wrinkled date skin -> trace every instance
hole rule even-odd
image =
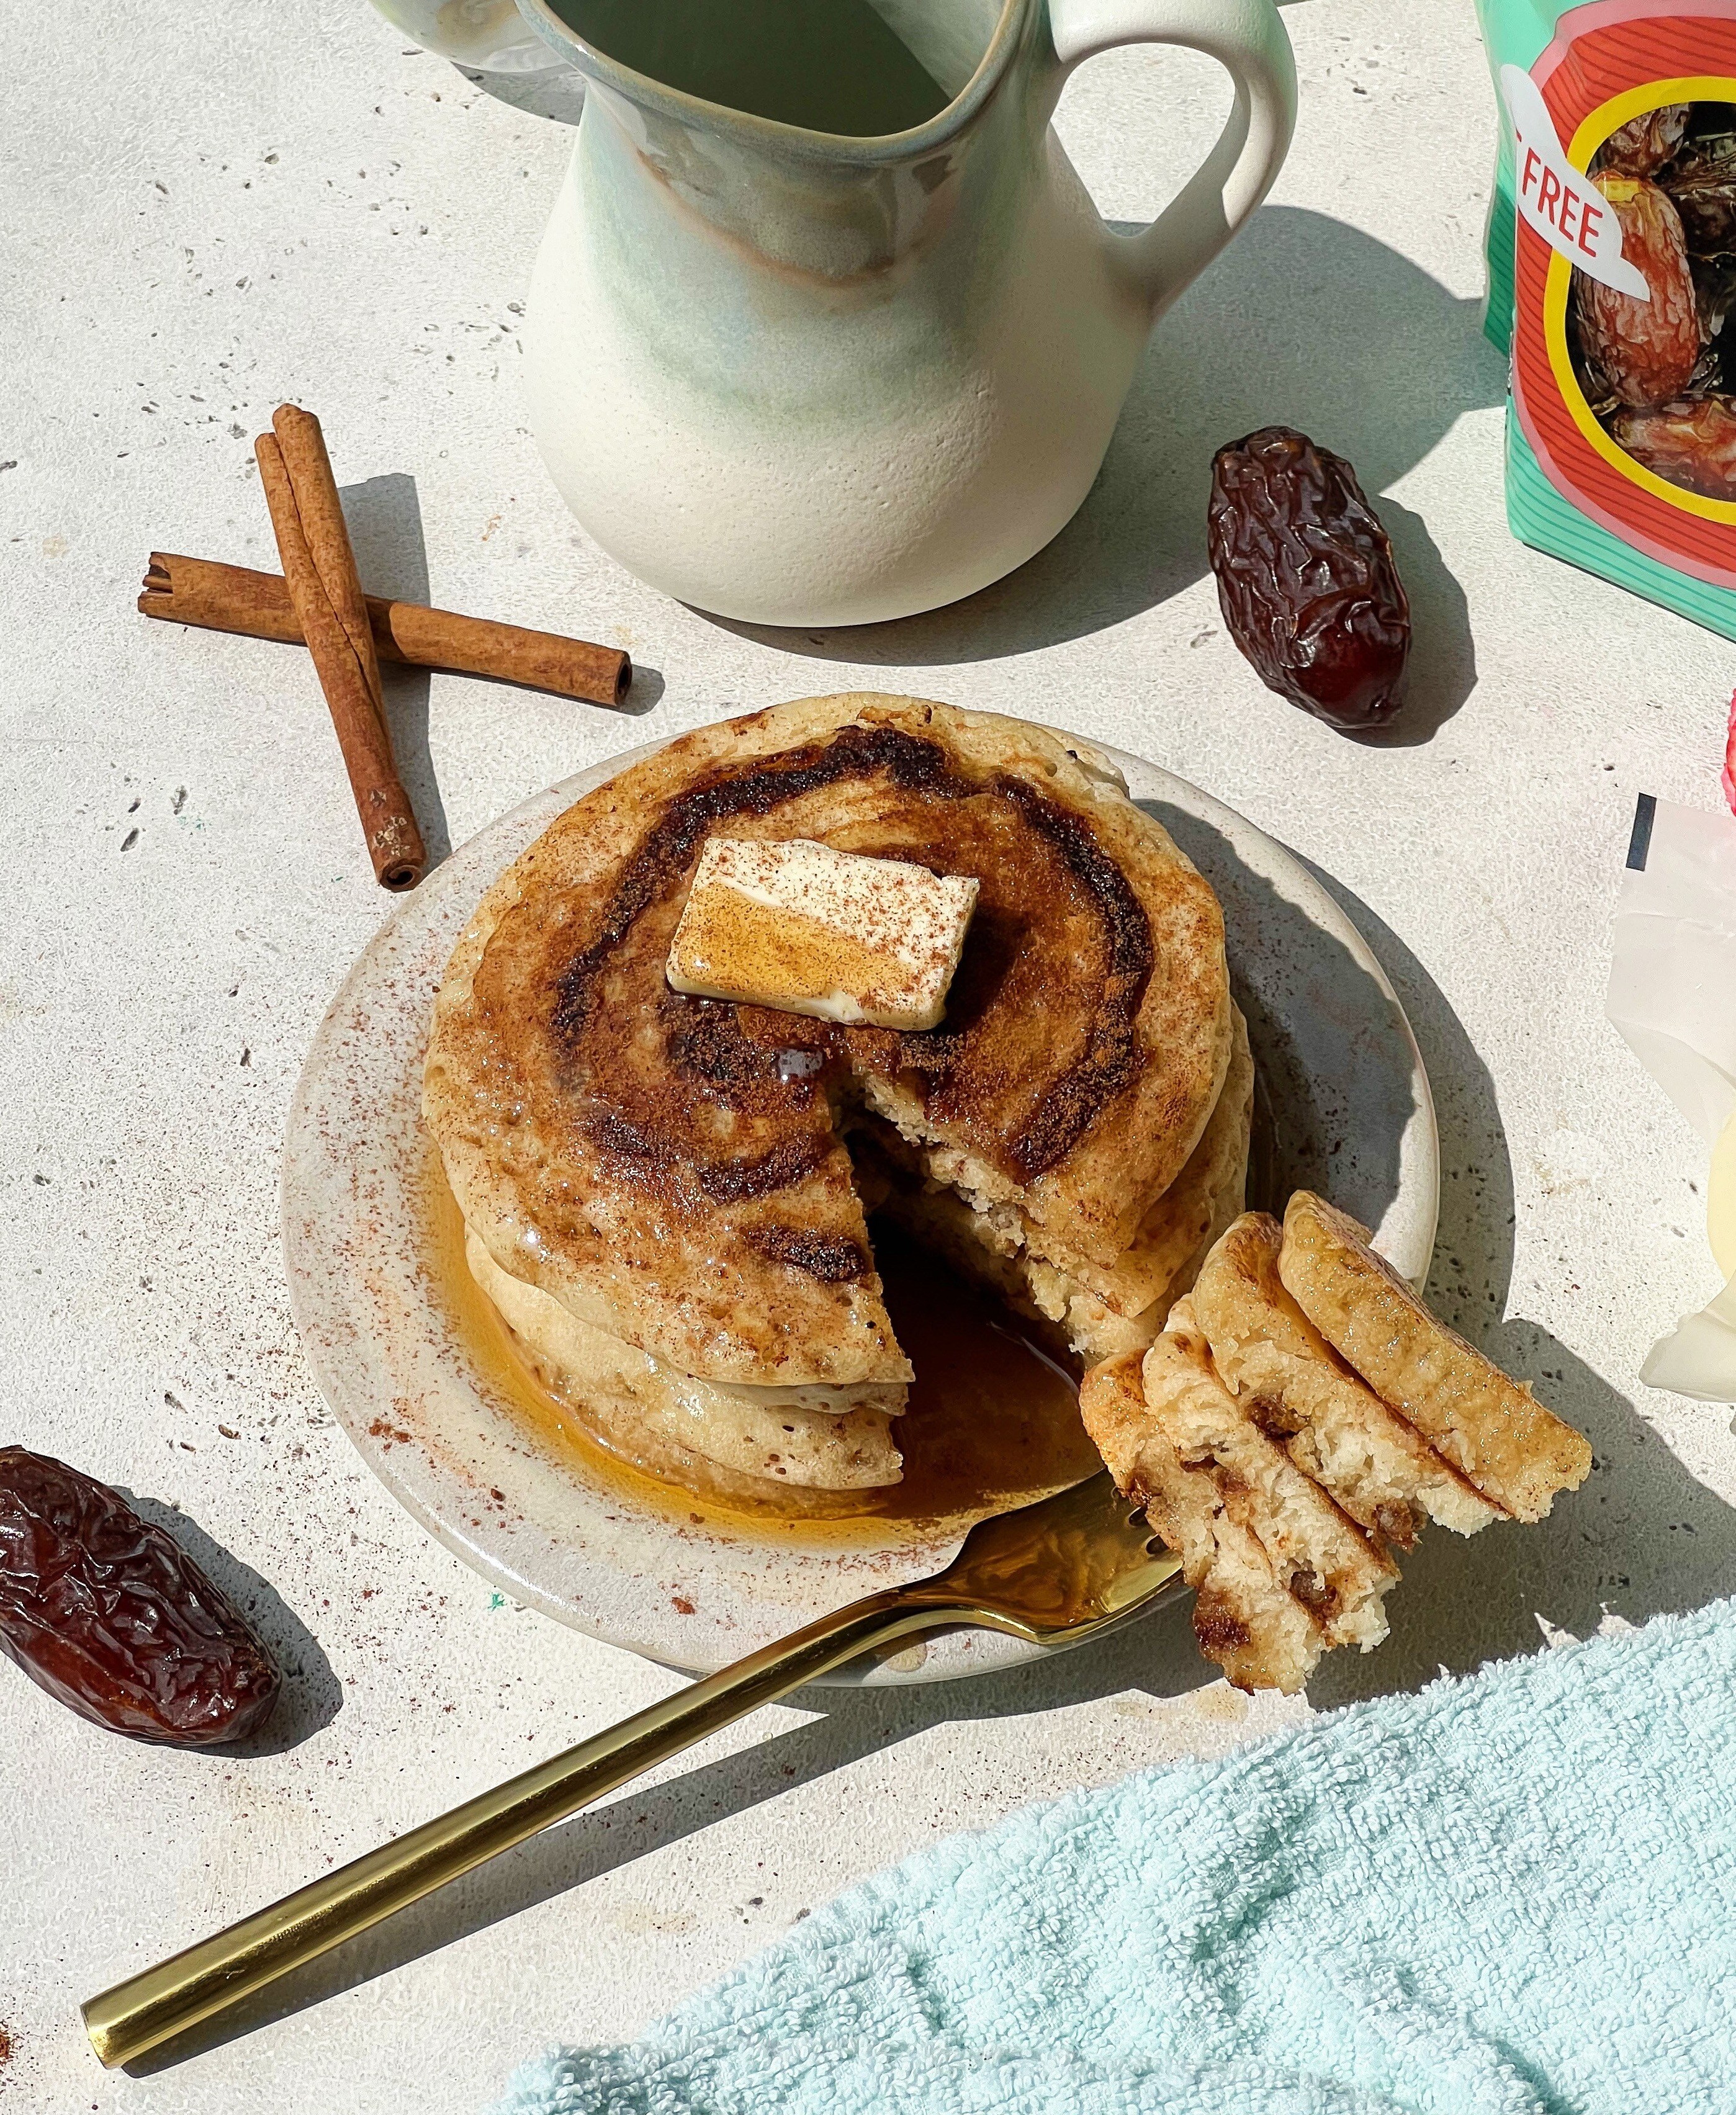
[[[109,1488],[53,1459],[16,1447],[0,1448],[0,1645],[45,1691],[93,1723],[138,1740],[195,1748],[242,1739],[264,1723],[280,1692],[279,1671],[233,1606],[166,1532],[145,1521]]]
[[[1630,407],[1651,408],[1673,402],[1688,388],[1702,351],[1701,325],[1681,221],[1668,194],[1657,185],[1642,178],[1606,174],[1595,180],[1620,223],[1623,256],[1642,273],[1651,291],[1650,301],[1639,301],[1578,273],[1574,276],[1574,312],[1591,382]]]
[[[1672,483],[1704,496],[1725,501],[1736,500],[1736,397],[1713,395],[1656,409],[1619,411],[1610,421],[1610,430],[1619,446],[1644,466]]]
[[[1729,259],[1704,262],[1695,273],[1697,307],[1702,338],[1710,346],[1720,337],[1725,323],[1736,305],[1736,269]]]
[[[1652,177],[1676,155],[1681,145],[1692,108],[1688,103],[1665,105],[1635,117],[1614,132],[1599,150],[1593,162],[1593,175],[1613,172],[1642,177]]]
[[[1736,135],[1726,131],[1692,140],[1670,167],[1660,169],[1656,180],[1669,193],[1682,221],[1690,255],[1711,259],[1736,249]]]
[[[1386,534],[1347,461],[1292,429],[1270,426],[1221,448],[1214,460],[1208,525],[1210,555],[1224,619],[1233,639],[1267,686],[1310,713],[1343,729],[1361,729],[1386,725],[1398,711],[1411,633],[1408,605]]]
[[[1687,170],[1669,177],[1665,187],[1682,222],[1687,244],[1693,254],[1708,257],[1736,250],[1736,163]]]

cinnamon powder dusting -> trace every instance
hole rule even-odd
[[[706,841],[670,948],[666,973],[673,989],[691,995],[737,1001],[844,1023],[922,1033],[939,1025],[981,885],[974,877],[937,874],[915,862],[844,853],[814,840],[751,841],[718,837]]]

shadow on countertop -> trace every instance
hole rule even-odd
[[[357,571],[370,594],[426,605],[431,599],[427,556],[416,479],[407,473],[390,473],[341,489],[339,496],[356,557]],[[451,851],[449,828],[429,750],[430,672],[426,669],[382,660],[379,674],[394,756],[424,839],[429,869],[443,862]]]
[[[1292,423],[1350,460],[1388,527],[1412,600],[1416,638],[1410,708],[1385,741],[1425,741],[1467,695],[1476,675],[1463,595],[1419,518],[1381,493],[1428,455],[1464,413],[1501,404],[1506,390],[1504,363],[1480,333],[1478,301],[1458,298],[1389,246],[1334,218],[1302,208],[1268,204],[1159,326],[1138,370],[1100,474],[1079,512],[1054,540],[1015,573],[958,604],[891,623],[828,631],[788,630],[712,619],[737,633],[801,654],[892,667],[999,658],[1084,636],[1127,620],[1187,588],[1206,571],[1205,520],[1211,457],[1219,446],[1265,424]]]
[[[613,1802],[581,1813],[509,1851],[223,2015],[125,2067],[135,2078],[170,2068],[379,1977],[760,1805],[945,1723],[1019,1717],[1137,1690],[1164,1699],[1209,1686],[1216,1672],[1199,1659],[1192,1634],[1189,1598],[1178,1593],[1125,1630],[1048,1659],[945,1684],[870,1689],[807,1689],[792,1700],[819,1714],[802,1724],[673,1777],[637,1786]]]
[[[1506,1314],[1514,1257],[1515,1190],[1494,1082],[1444,997],[1406,945],[1343,883],[1311,868],[1365,934],[1394,982],[1420,1044],[1435,1094],[1442,1167],[1440,1218],[1428,1296],[1435,1313],[1591,1439],[1595,1466],[1579,1491],[1559,1495],[1548,1520],[1531,1526],[1499,1521],[1469,1539],[1432,1527],[1403,1562],[1403,1580],[1388,1601],[1392,1635],[1373,1654],[1334,1652],[1322,1662],[1307,1691],[1316,1709],[1420,1688],[1444,1671],[1457,1674],[1545,1648],[1547,1626],[1579,1638],[1596,1632],[1606,1617],[1636,1626],[1657,1613],[1692,1610],[1736,1591],[1736,1511],[1692,1476],[1628,1399],[1538,1324]]]
[[[145,1521],[168,1534],[232,1602],[266,1647],[282,1675],[282,1687],[273,1713],[263,1727],[248,1740],[206,1750],[207,1755],[245,1759],[275,1755],[295,1748],[331,1722],[342,1705],[343,1689],[317,1640],[267,1580],[216,1540],[179,1508],[166,1502],[119,1486],[120,1494]]]
[[[1694,1480],[1623,1396],[1535,1323],[1504,1319],[1514,1255],[1513,1182],[1494,1083],[1443,994],[1408,948],[1351,891],[1313,869],[1376,951],[1404,1006],[1433,1081],[1442,1153],[1441,1220],[1429,1292],[1435,1311],[1591,1436],[1596,1459],[1591,1479],[1537,1527],[1499,1524],[1467,1541],[1435,1528],[1405,1562],[1405,1580],[1391,1599],[1393,1634],[1374,1654],[1330,1654],[1309,1687],[1316,1709],[1420,1688],[1439,1675],[1546,1649],[1544,1624],[1584,1636],[1608,1615],[1634,1624],[1665,1610],[1689,1610],[1736,1589],[1736,1512]],[[646,1784],[536,1837],[236,2010],[129,2067],[135,2076],[164,2069],[380,1976],[651,1854],[700,1837],[707,1828],[944,1724],[1025,1717],[1135,1691],[1169,1700],[1211,1686],[1217,1674],[1196,1653],[1186,1594],[1174,1595],[1128,1628],[1071,1653],[953,1683],[876,1689],[808,1689],[796,1700],[815,1717],[742,1749]]]

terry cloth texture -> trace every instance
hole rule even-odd
[[[1736,1603],[1727,1603],[1329,1716],[1218,1762],[1147,1772],[947,1842],[858,1886],[626,2048],[563,2052],[520,2075],[503,2115],[1707,2115],[1736,2108]]]

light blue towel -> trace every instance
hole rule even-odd
[[[1394,2109],[1487,2115],[1708,2115],[1736,2108],[1736,1602],[1334,1714],[1217,1763],[1147,1772],[944,1844],[854,1889],[626,2048],[563,2053],[521,2075],[507,2108],[525,2115],[1369,2115]]]

